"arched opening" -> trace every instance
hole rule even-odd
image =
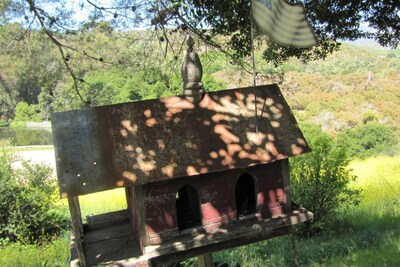
[[[199,197],[197,192],[195,188],[189,185],[184,185],[178,190],[176,197],[176,209],[177,213],[178,227],[179,231],[180,231],[202,225],[202,221],[201,214]]]
[[[256,211],[256,201],[254,181],[253,177],[247,173],[243,173],[239,178],[236,184],[235,190],[236,202],[237,218],[250,214],[255,213]]]

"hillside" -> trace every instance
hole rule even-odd
[[[11,25],[0,28],[0,120],[14,120],[17,104],[24,101],[30,106],[22,105],[18,108],[26,113],[23,120],[48,120],[50,113],[65,110],[81,108],[86,105],[79,97],[95,106],[176,95],[181,93],[180,67],[185,48],[183,36],[171,35],[169,42],[174,44],[168,48],[162,40],[157,39],[157,33],[149,31],[125,32],[117,32],[101,24],[96,28],[88,30],[85,34],[63,35],[59,37],[64,43],[83,48],[83,51],[71,51],[66,59],[74,69],[78,83],[76,88],[55,47],[39,32],[31,32],[30,38],[23,41],[14,41],[11,45],[5,42],[10,35],[21,34],[22,30]],[[326,131],[334,135],[341,130],[372,122],[388,126],[400,136],[400,89],[400,49],[392,50],[344,44],[339,52],[335,52],[323,60],[304,63],[294,59],[277,68],[266,63],[261,53],[266,44],[257,44],[256,59],[259,84],[278,82],[299,121],[321,124]],[[204,71],[203,82],[206,89],[211,91],[252,85],[251,64],[250,58],[245,63],[246,69],[234,64],[224,54],[197,41],[196,45],[202,60]]]
[[[297,60],[293,60],[278,68],[271,68],[260,62],[258,69],[264,69],[264,73],[271,74],[266,78],[259,78],[257,83],[265,83],[278,82],[282,89],[298,120],[313,123],[321,124],[324,130],[334,134],[341,130],[374,121],[394,129],[400,137],[400,80],[400,49],[393,50],[347,45],[343,45],[341,50],[331,55],[325,60],[314,61],[303,64]],[[250,74],[238,70],[234,71],[222,69],[212,74],[217,80],[227,83],[228,88],[252,85],[252,78]]]

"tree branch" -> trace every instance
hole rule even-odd
[[[32,0],[26,0],[29,5],[30,9],[34,14],[34,15],[38,20],[42,29],[52,42],[57,46],[63,60],[63,62],[65,66],[73,80],[74,86],[74,88],[78,96],[82,102],[89,106],[90,106],[90,101],[88,100],[84,100],[79,90],[79,82],[83,81],[82,79],[78,79],[68,62],[69,60],[65,55],[63,48],[64,49],[65,48],[70,49],[74,51],[77,51],[77,49],[63,44],[57,39],[54,36],[47,28],[34,3]]]

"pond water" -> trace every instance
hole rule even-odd
[[[0,127],[0,146],[10,146],[8,145],[17,146],[42,145],[52,145],[53,143],[52,138],[52,134],[51,129],[43,128],[20,128]]]

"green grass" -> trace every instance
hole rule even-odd
[[[364,249],[357,251],[352,252],[344,256],[339,256],[332,258],[325,263],[319,264],[315,266],[335,266],[339,267],[352,266],[374,266],[378,267],[385,266],[399,266],[400,262],[399,256],[400,254],[400,240],[398,237],[395,239],[391,239],[387,240],[377,248],[370,248]]]
[[[380,157],[354,162],[349,166],[359,178],[352,186],[363,189],[363,197],[359,205],[346,212],[338,220],[334,229],[330,232],[326,232],[319,236],[310,239],[296,240],[297,256],[297,262],[302,266],[357,266],[361,267],[368,266],[400,266],[400,156],[395,157]],[[225,261],[232,265],[239,263],[243,266],[289,266],[294,264],[293,250],[287,237],[279,237],[273,239],[250,245],[220,252],[215,254],[214,258],[219,261]]]
[[[64,236],[57,239],[50,244],[41,246],[31,245],[12,244],[7,246],[1,247],[0,245],[0,266],[8,267],[15,267],[19,266],[24,267],[56,267],[60,266],[65,267],[69,266],[70,256],[69,246],[70,240],[69,233],[66,233]]]
[[[359,227],[368,227],[372,224],[379,222],[380,227],[389,228],[400,227],[399,217],[400,219],[400,156],[395,157],[381,157],[369,159],[362,161],[353,162],[350,167],[354,169],[354,173],[359,177],[357,183],[353,185],[363,189],[363,199],[359,206],[355,208],[349,216],[354,220]]]
[[[350,165],[359,179],[351,185],[363,189],[363,197],[359,205],[348,211],[339,218],[335,228],[311,239],[296,240],[297,256],[296,260],[300,266],[322,266],[326,267],[347,266],[394,266],[400,266],[400,156],[395,157],[380,157],[354,162]],[[214,260],[220,262],[226,262],[234,266],[238,263],[242,266],[293,266],[295,259],[289,236],[284,236],[269,240],[220,252],[214,254]],[[69,246],[68,233],[51,244],[43,247],[14,245],[3,247],[0,251],[0,266],[68,266],[69,254]],[[124,189],[117,189],[100,193],[92,194],[80,197],[83,217],[92,214],[98,214],[110,211],[126,208]],[[60,201],[61,207],[66,208],[66,201]]]
[[[84,195],[79,197],[80,206],[83,220],[85,222],[87,216],[100,214],[109,212],[114,211],[122,210],[127,208],[125,193],[125,188],[119,188],[115,189],[96,193]],[[61,199],[59,202],[59,207],[69,213],[68,203],[66,199]]]
[[[93,215],[100,214],[113,211],[122,210],[127,208],[125,193],[125,188],[118,188],[116,189],[82,196],[78,199],[80,200],[81,210],[84,219],[87,215]]]

